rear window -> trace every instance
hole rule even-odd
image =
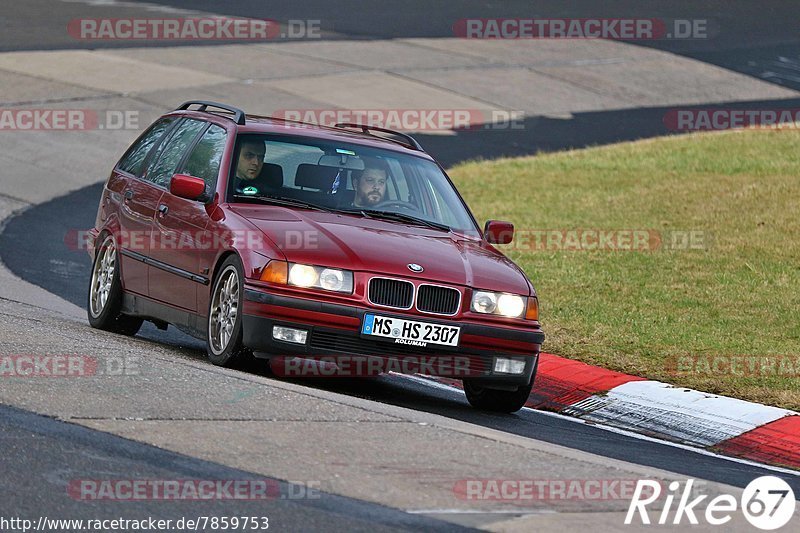
[[[316,146],[275,141],[268,141],[266,143],[266,162],[276,164],[282,167],[284,179],[284,186],[293,188],[297,188],[294,178],[297,174],[298,167],[302,164],[311,164],[316,165],[320,159],[325,153],[322,149]]]

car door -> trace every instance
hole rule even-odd
[[[204,133],[188,157],[179,172],[204,179],[206,198],[199,201],[191,201],[170,195],[170,201],[177,211],[193,222],[196,232],[200,232],[202,222],[202,240],[198,242],[195,249],[199,265],[199,274],[208,280],[221,246],[218,240],[226,235],[219,227],[219,220],[212,220],[213,211],[218,209],[216,203],[202,203],[214,197],[221,171],[227,172],[228,168],[222,168],[222,163],[227,148],[231,148],[233,133],[229,134],[222,126],[212,124]],[[208,314],[210,286],[198,287],[197,311],[202,317]]]
[[[108,184],[108,193],[111,203],[115,204],[119,223],[118,243],[120,248],[122,284],[126,291],[144,295],[148,295],[148,278],[145,260],[149,253],[153,219],[162,191],[141,179],[147,165],[177,122],[177,117],[165,117],[155,122],[129,149],[117,165]]]
[[[179,169],[202,132],[209,126],[207,122],[185,118],[175,129],[158,159],[147,172],[145,179],[162,190],[155,212],[151,242],[148,274],[150,298],[190,312],[197,312],[197,286],[205,280],[199,271],[199,260],[195,240],[209,219],[202,203],[176,197],[169,193],[169,185],[173,176]]]

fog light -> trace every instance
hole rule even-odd
[[[308,332],[305,330],[298,329],[279,326],[273,326],[273,339],[299,344],[305,344],[307,339]]]
[[[513,374],[523,374],[525,367],[525,361],[523,360],[503,358],[496,358],[494,365],[494,372],[498,373]]]

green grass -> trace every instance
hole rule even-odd
[[[697,389],[800,410],[800,370],[744,376],[703,372],[670,372],[670,365],[680,356],[736,356],[783,357],[800,364],[800,131],[780,130],[687,135],[523,158],[461,164],[449,172],[480,222],[490,218],[512,221],[518,230],[631,229],[655,230],[666,237],[673,231],[703,231],[707,242],[702,250],[659,249],[652,251],[527,250],[513,244],[498,247],[524,268],[539,292],[542,323],[547,336],[545,350],[589,363]]]

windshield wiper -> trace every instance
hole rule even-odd
[[[312,209],[322,211],[332,212],[333,210],[316,204],[296,199],[284,197],[277,197],[258,195],[233,194],[234,198],[256,200],[266,203],[282,206],[291,207],[296,207]]]
[[[422,218],[407,214],[398,212],[366,209],[348,210],[344,212],[358,214],[359,213],[368,218],[378,218],[425,226],[430,228],[449,232],[453,230],[450,227],[444,224],[427,220]]]
[[[293,198],[256,195],[233,194],[233,197],[238,199],[255,200],[274,205],[305,208],[328,212],[351,214],[359,214],[368,218],[376,218],[396,221],[423,226],[442,231],[453,231],[449,226],[404,213],[367,209],[342,209],[326,207]]]

